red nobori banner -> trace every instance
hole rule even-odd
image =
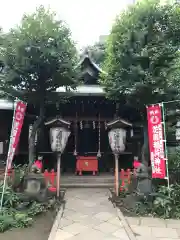
[[[15,153],[19,140],[21,132],[22,127],[23,125],[24,117],[26,109],[26,104],[20,101],[17,101],[15,105],[15,107],[14,114],[13,119],[14,117],[11,132],[11,136],[8,153],[7,160],[7,168],[8,170],[11,169],[12,162],[14,157]]]
[[[147,107],[147,111],[148,129],[149,149],[150,153],[150,157],[152,168],[152,178],[158,178],[162,179],[166,178],[166,162],[164,150],[164,146],[163,129],[162,120],[161,107],[158,103],[157,105],[154,105]]]

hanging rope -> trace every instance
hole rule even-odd
[[[101,132],[100,127],[101,129],[100,119],[100,115],[99,113],[98,126],[99,130],[98,139],[98,150],[97,157],[100,158],[101,156],[100,144],[101,142],[100,143],[101,137]]]

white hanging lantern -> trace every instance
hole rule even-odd
[[[50,134],[51,148],[53,152],[57,152],[58,153],[57,158],[57,197],[61,196],[60,195],[60,175],[61,155],[63,152],[66,146],[70,132],[68,129],[61,127],[54,127],[50,129]]]
[[[61,196],[60,195],[60,184],[61,166],[61,156],[67,144],[68,138],[70,134],[71,133],[69,129],[70,125],[70,122],[64,121],[66,120],[59,118],[61,117],[57,117],[53,119],[52,119],[45,123],[45,125],[49,125],[56,124],[53,128],[53,125],[50,129],[50,140],[51,148],[53,152],[56,152],[57,156],[57,197]],[[65,126],[67,127],[64,127]]]
[[[176,136],[176,140],[178,140],[179,142],[180,138],[180,121],[177,121],[176,126],[176,130],[175,134]]]
[[[107,122],[105,120],[104,125],[106,131],[107,129]]]
[[[77,156],[77,153],[76,148],[73,153],[74,156]]]
[[[81,120],[80,122],[80,128],[82,131],[83,128],[83,124]]]
[[[115,186],[116,196],[120,195],[119,194],[119,162],[118,164],[119,158],[119,154],[125,151],[126,137],[126,130],[121,128],[117,128],[109,131],[108,135],[109,139],[109,143],[113,153],[114,153],[115,159]]]
[[[64,150],[66,146],[70,132],[68,129],[61,127],[55,127],[50,129],[50,136],[51,148],[53,152],[58,152],[63,153]]]
[[[113,153],[119,154],[120,153],[125,151],[126,137],[126,130],[121,128],[117,128],[119,129],[113,129],[109,131],[108,135],[109,139],[109,143]]]
[[[94,120],[93,122],[93,129],[97,128],[96,127],[96,124]]]
[[[135,136],[134,135],[134,133],[133,129],[131,129],[130,134],[131,137]]]
[[[125,151],[126,139],[126,126],[131,127],[132,127],[132,124],[121,118],[118,118],[110,122],[108,122],[106,126],[111,129],[108,134],[109,139],[109,143],[115,158],[115,188],[116,196],[119,196],[119,155]]]

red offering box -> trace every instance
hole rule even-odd
[[[83,156],[79,156],[77,157],[76,166],[76,173],[79,172],[79,175],[82,175],[83,170],[85,172],[90,172],[92,171],[94,176],[98,171],[98,162],[97,157],[93,156],[87,156],[89,157]]]

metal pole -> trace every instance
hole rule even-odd
[[[59,198],[60,194],[60,185],[61,171],[61,153],[58,153],[57,156],[57,198]]]
[[[115,158],[115,188],[116,196],[119,196],[119,169],[118,158],[118,154],[114,154]]]
[[[3,183],[3,189],[1,197],[0,206],[0,212],[2,212],[3,203],[5,190],[6,189],[6,185],[8,170],[8,161],[10,152],[10,148],[12,140],[13,132],[12,133],[14,122],[15,112],[16,106],[15,108],[15,104],[17,100],[16,98],[16,101],[14,103],[14,109],[13,118],[11,132],[9,145],[7,157],[6,164],[5,173]]]
[[[167,180],[168,188],[170,187],[169,178],[168,162],[168,153],[167,144],[166,133],[166,129],[165,116],[164,105],[163,101],[160,105],[162,110],[162,116],[163,124],[164,140],[165,156],[166,164],[166,168]]]

